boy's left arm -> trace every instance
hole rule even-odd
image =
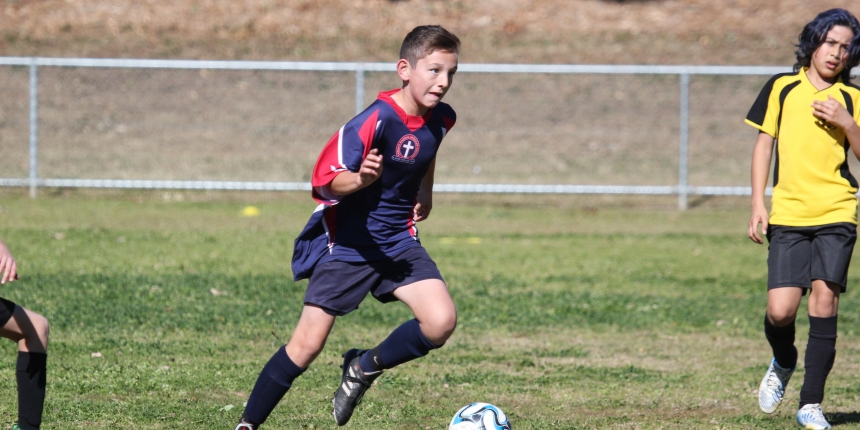
[[[413,209],[413,221],[418,222],[422,221],[428,218],[433,205],[432,200],[432,191],[434,183],[435,164],[436,158],[434,157],[421,183],[417,198],[417,201]]]
[[[812,105],[814,116],[827,122],[843,130],[855,156],[860,160],[860,127],[857,122],[843,105],[831,96],[828,96],[828,101],[814,101]]]

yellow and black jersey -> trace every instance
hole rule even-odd
[[[767,82],[747,115],[745,122],[776,139],[775,148],[776,157],[773,178],[772,207],[770,217],[770,224],[793,226],[812,226],[843,222],[857,223],[857,199],[858,183],[849,171],[847,159],[850,151],[850,146],[843,131],[815,117],[811,106],[814,100],[827,101],[829,95],[845,106],[856,122],[860,119],[860,88],[841,80],[824,90],[819,90],[808,80],[805,68],[797,72],[775,75]]]

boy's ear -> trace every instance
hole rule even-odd
[[[405,59],[400,59],[397,64],[397,72],[400,78],[404,81],[408,81],[410,76],[411,68],[409,62]]]

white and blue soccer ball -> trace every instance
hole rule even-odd
[[[455,414],[448,427],[449,430],[512,430],[511,424],[503,411],[499,408],[491,404],[479,402],[475,402],[462,408]]]

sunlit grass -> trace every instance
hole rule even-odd
[[[553,212],[539,205],[465,203],[449,197],[448,206],[438,202],[431,219],[421,227],[422,240],[446,277],[459,311],[459,327],[446,346],[423,359],[386,372],[364,400],[349,427],[372,429],[442,429],[460,405],[484,400],[501,406],[519,429],[580,428],[784,428],[792,426],[802,368],[789,387],[787,405],[772,417],[757,411],[755,391],[770,354],[761,331],[764,301],[766,247],[753,245],[742,235],[746,209],[701,209],[685,212],[568,206]],[[44,429],[119,428],[127,429],[228,428],[236,420],[262,365],[289,337],[301,308],[305,281],[293,283],[288,265],[292,241],[314,206],[305,196],[252,201],[193,198],[180,202],[133,194],[112,197],[45,198],[33,201],[14,194],[3,196],[0,235],[18,257],[22,280],[0,287],[0,294],[48,316],[52,324],[48,399]],[[333,428],[329,400],[338,383],[340,353],[351,347],[372,347],[410,315],[402,304],[381,305],[370,299],[357,311],[339,320],[323,353],[274,412],[266,428]],[[841,301],[839,351],[824,406],[832,422],[857,429],[856,403],[860,398],[860,337],[856,334],[858,301],[851,286]],[[14,416],[14,345],[3,341],[0,364],[0,427],[10,425]],[[259,208],[259,217],[241,215],[249,204]],[[798,339],[805,339],[806,318],[800,318]]]

